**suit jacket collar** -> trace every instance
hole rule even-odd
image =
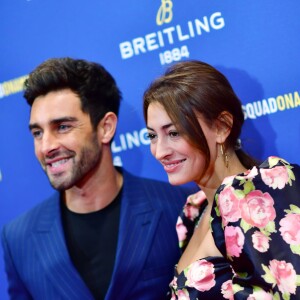
[[[61,219],[59,193],[57,193],[47,201],[43,214],[38,220],[37,229],[34,237],[38,258],[44,268],[49,280],[56,289],[62,299],[87,299],[92,300],[93,296],[92,295],[75,268],[72,263],[65,242]]]
[[[151,245],[160,216],[161,211],[154,208],[151,204],[150,198],[147,194],[147,190],[142,190],[139,186],[141,179],[134,176],[123,170],[124,181],[123,185],[121,209],[118,243],[116,254],[115,265],[110,285],[105,300],[124,299],[135,284],[137,279],[140,275]],[[66,295],[66,299],[93,299],[90,292],[73,265],[70,258],[65,241],[64,236],[61,219],[59,193],[57,193],[47,201],[43,215],[39,218],[36,231],[35,238],[38,256],[51,282],[57,289],[61,295]]]
[[[127,295],[136,283],[137,278],[141,277],[141,272],[148,255],[160,216],[161,212],[153,207],[149,196],[147,196],[147,191],[142,189],[141,184],[141,179],[134,176],[123,170],[124,181],[123,188],[121,214],[117,252],[114,270],[110,286],[105,300],[122,299],[127,299]]]

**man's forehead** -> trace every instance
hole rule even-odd
[[[47,124],[55,122],[59,120],[67,119],[72,120],[85,118],[89,118],[89,115],[83,112],[81,106],[80,100],[78,96],[72,92],[67,92],[63,93],[60,91],[56,92],[52,92],[42,96],[37,97],[33,103],[30,113],[30,124],[36,123],[37,124]]]

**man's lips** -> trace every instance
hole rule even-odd
[[[61,159],[50,162],[49,161],[47,162],[46,163],[47,166],[54,167],[54,168],[59,166],[65,163],[70,159],[68,158],[63,158],[65,159]]]
[[[67,168],[71,159],[72,158],[62,158],[49,161],[51,160],[46,161],[46,164],[47,172],[51,174],[56,174],[64,172]]]

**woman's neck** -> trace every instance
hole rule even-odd
[[[217,157],[213,165],[209,168],[208,175],[204,176],[205,177],[198,184],[200,188],[205,194],[209,203],[213,203],[216,191],[220,186],[226,177],[229,177],[241,173],[245,172],[247,169],[242,165],[235,152],[231,150],[228,154],[229,159],[227,168],[222,157]]]

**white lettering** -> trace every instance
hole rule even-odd
[[[179,41],[183,41],[188,39],[191,37],[187,34],[183,35],[182,33],[181,26],[179,25],[177,25],[176,28],[178,36]]]
[[[174,41],[172,33],[175,29],[174,27],[170,27],[165,29],[164,28],[163,33],[166,33],[168,37],[169,44],[173,44],[174,42]]]
[[[189,20],[188,24],[190,35],[191,37],[195,37],[195,34],[192,22],[190,21]]]
[[[257,116],[261,116],[262,114],[262,109],[261,102],[254,102],[253,105],[256,117]]]
[[[263,115],[270,114],[270,110],[267,102],[264,98],[264,100],[262,100]]]
[[[218,30],[224,27],[225,26],[225,22],[223,17],[222,17],[220,12],[215,12],[215,13],[211,15],[210,19],[210,23],[212,28]]]
[[[134,131],[133,134],[129,133],[126,133],[126,137],[128,148],[131,149],[132,149],[134,144],[136,146],[139,147],[140,145],[138,133],[137,131]]]
[[[208,21],[207,17],[204,17],[203,20],[204,22],[199,21],[201,20],[196,19],[195,21],[196,31],[198,35],[202,35],[201,28],[207,32],[211,31],[210,30]]]
[[[116,166],[122,167],[123,164],[120,156],[115,156],[113,159],[113,165]]]
[[[216,12],[209,16],[204,16],[201,20],[199,19],[189,20],[184,28],[181,24],[177,24],[175,27],[173,26],[165,28],[160,31],[154,32],[147,34],[143,37],[138,37],[131,40],[133,41],[125,41],[119,44],[122,59],[130,58],[135,55],[146,53],[148,51],[153,51],[168,45],[172,45],[176,42],[181,42],[191,38],[195,38],[196,35],[201,36],[203,32],[210,33],[211,29],[215,30],[219,30],[225,26],[225,21],[220,12]]]
[[[113,153],[117,153],[122,151],[122,147],[121,146],[117,146],[116,143],[116,141],[113,141],[111,145],[111,148]]]
[[[151,141],[147,138],[148,132],[147,128],[142,128],[140,131],[136,130],[132,132],[128,132],[118,135],[120,136],[115,136],[114,140],[112,143],[111,148],[113,153],[118,153],[127,150],[129,150],[135,147],[139,147],[142,145],[149,145]]]
[[[248,118],[252,119],[256,119],[256,118],[253,107],[252,103],[248,103],[245,107],[246,113],[246,118],[250,117]]]
[[[144,53],[146,52],[145,45],[145,41],[142,37],[138,37],[133,40],[133,46],[135,55],[138,55],[140,51]]]
[[[124,42],[119,45],[121,53],[121,55],[122,59],[126,59],[132,57],[134,53],[130,42],[128,41],[126,41]]]
[[[160,47],[158,46],[160,45],[156,44],[155,36],[156,38],[156,33],[152,33],[147,35],[146,34],[145,38],[148,51],[151,51],[156,49]]]
[[[140,130],[139,136],[140,140],[143,145],[149,145],[151,141],[150,140],[148,137],[148,132],[147,128],[144,128]]]
[[[270,112],[273,113],[277,112],[277,108],[276,99],[274,98],[269,98],[268,101],[270,109]]]
[[[164,43],[162,33],[161,31],[158,31],[157,34],[160,47],[163,47],[164,45]]]

